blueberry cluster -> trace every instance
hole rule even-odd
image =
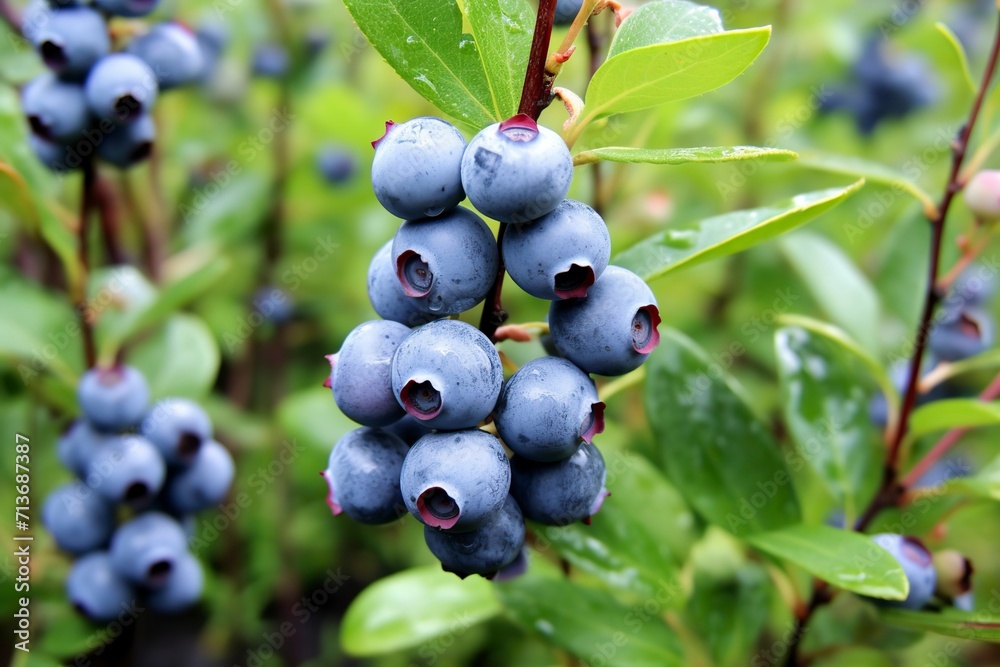
[[[381,320],[362,323],[348,335],[338,353],[329,357],[332,369],[327,383],[341,412],[364,427],[351,432],[334,445],[326,472],[331,510],[364,523],[387,523],[409,513],[424,524],[425,541],[447,571],[490,576],[521,563],[526,518],[551,526],[589,520],[607,496],[605,462],[591,440],[604,429],[603,407],[590,374],[620,375],[639,367],[658,343],[659,314],[653,293],[637,275],[610,264],[610,237],[604,220],[589,206],[566,198],[572,178],[572,158],[562,138],[523,114],[481,130],[467,145],[460,131],[441,119],[425,117],[386,126],[386,134],[377,141],[371,176],[375,196],[387,211],[404,220],[394,238],[377,252],[368,269],[368,295]],[[486,333],[454,317],[480,304],[492,289],[502,265],[524,292],[551,301],[549,319],[555,355],[530,361],[505,381],[500,354]],[[504,224],[499,245],[480,216],[458,205],[467,197],[478,211]],[[483,428],[492,419],[496,435]]]
[[[202,408],[188,399],[168,398],[149,407],[149,391],[144,377],[131,366],[90,369],[81,379],[76,393],[82,415],[58,441],[58,459],[79,479],[59,487],[44,501],[42,521],[61,549],[77,557],[66,582],[68,598],[86,616],[100,622],[116,618],[125,606],[141,595],[151,609],[165,613],[180,612],[200,599],[204,574],[196,557],[188,552],[185,525],[192,514],[222,502],[234,477],[234,463],[228,451],[212,438],[212,424]],[[128,518],[119,525],[119,514]]]
[[[158,6],[158,0],[96,0],[92,3],[33,0],[25,10],[22,34],[32,43],[49,71],[30,81],[22,91],[22,106],[31,130],[29,141],[40,161],[57,172],[79,168],[92,154],[120,168],[127,168],[149,157],[157,130],[150,114],[159,92],[198,81],[207,63],[196,35],[185,26],[175,22],[162,22],[130,40],[123,52],[113,52],[107,21],[111,16],[140,17],[150,13]]]

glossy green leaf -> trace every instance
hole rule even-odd
[[[970,428],[996,425],[1000,424],[1000,401],[986,402],[974,399],[947,399],[928,403],[917,408],[911,416],[908,437],[915,439],[934,432],[944,431],[956,428]]]
[[[804,167],[826,172],[864,179],[869,182],[888,186],[895,191],[907,193],[925,206],[933,208],[936,204],[931,196],[909,177],[891,167],[859,157],[840,155],[815,151],[801,151],[798,163]]]
[[[185,314],[175,314],[147,338],[129,350],[128,362],[143,372],[149,384],[151,394],[154,399],[177,396],[197,399],[207,393],[215,383],[222,357],[216,340],[206,325],[198,318]]]
[[[880,315],[880,305],[878,295],[868,278],[862,273],[840,247],[823,236],[806,231],[780,240],[780,247],[789,262],[799,275],[825,315],[849,334],[870,352],[878,351],[878,335]]]
[[[910,587],[903,569],[894,558],[865,535],[821,525],[813,526],[799,525],[772,532],[753,535],[746,538],[754,547],[776,558],[796,565],[817,577],[837,587],[863,595],[885,599],[901,600],[906,598]]]
[[[720,257],[740,252],[800,226],[841,203],[860,188],[864,181],[859,181],[845,188],[835,188],[798,195],[790,200],[768,207],[734,212],[706,219],[688,227],[666,229],[644,240],[615,257],[614,264],[622,266],[650,280],[677,269],[696,265]]]
[[[970,98],[975,95],[978,90],[978,85],[973,76],[970,67],[967,55],[961,41],[949,27],[943,23],[939,22],[934,25],[937,30],[949,45],[949,52],[952,56],[953,62],[949,63],[950,67],[957,69],[961,72],[963,82],[967,88],[966,93]]]
[[[434,566],[403,571],[384,578],[370,585],[355,598],[344,615],[340,637],[345,651],[356,656],[375,656],[416,646],[440,636],[457,633],[497,615],[501,610],[490,581],[477,577],[470,577],[463,580]]]
[[[493,96],[493,105],[498,120],[513,116],[518,109],[532,40],[536,13],[526,0],[459,0],[466,16]]]
[[[783,456],[771,435],[734,390],[733,381],[712,364],[706,353],[688,338],[675,330],[663,330],[661,344],[649,359],[645,399],[647,412],[661,451],[667,476],[693,507],[708,520],[738,535],[776,529],[801,520],[800,509]]]
[[[660,0],[639,6],[622,23],[616,32],[608,53],[608,59],[634,49],[722,32],[723,24],[719,11],[715,8],[682,0]]]
[[[665,165],[678,165],[692,163],[720,163],[747,160],[770,161],[787,161],[796,159],[797,153],[784,149],[749,146],[733,146],[731,147],[710,147],[655,149],[624,147],[604,147],[582,152],[574,156],[574,165],[578,166],[603,161],[623,163],[643,163]]]
[[[677,637],[661,618],[662,612],[667,611],[668,593],[649,598],[646,605],[636,608],[623,605],[608,592],[587,587],[542,570],[541,563],[533,562],[527,574],[511,581],[496,584],[496,592],[511,619],[525,629],[542,637],[545,641],[565,649],[589,664],[612,664],[633,667],[667,667],[685,664]]]
[[[503,98],[491,86],[491,79],[484,64],[485,56],[474,36],[463,32],[463,15],[456,0],[443,0],[431,3],[418,3],[411,0],[345,0],[345,4],[361,30],[375,48],[397,73],[417,92],[444,112],[476,128],[480,128],[511,115],[512,109],[500,105]],[[489,29],[506,31],[510,36],[506,39],[517,40],[519,35],[533,32],[533,22],[523,25],[509,16],[506,22],[496,10],[500,5],[482,0],[482,6],[473,10],[479,32]],[[497,80],[503,78],[501,71],[513,67],[505,63],[491,63],[491,75]],[[494,53],[503,40],[494,36],[488,43],[489,55]],[[505,2],[503,6],[510,8],[515,4]]]
[[[708,572],[697,572],[695,576],[695,587],[684,615],[687,623],[703,641],[715,664],[721,667],[746,667],[747,657],[756,643],[766,623],[766,615],[760,611],[769,607],[772,587],[766,572],[760,566],[749,564],[721,577]]]
[[[858,381],[858,362],[845,349],[827,339],[801,328],[780,328],[775,335],[776,354],[785,420],[800,459],[814,469],[844,510],[848,521],[855,519],[862,500],[859,496],[868,472],[877,468],[882,456],[882,450],[868,414],[868,393]]]
[[[891,608],[879,609],[880,619],[891,626],[964,639],[972,639],[1000,644],[1000,624],[992,613],[962,612],[948,607],[937,611],[914,611]]]
[[[677,572],[695,538],[694,517],[679,495],[653,466],[640,456],[626,453],[606,455],[609,469],[609,489],[613,492],[589,526],[579,523],[564,527],[536,526],[537,548],[550,543],[558,554],[575,566],[596,576],[613,587],[631,592],[643,599],[653,596],[659,589],[672,590],[676,587]],[[683,604],[683,599],[676,595],[669,606]],[[656,515],[648,513],[650,507],[657,507]]]

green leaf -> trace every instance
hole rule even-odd
[[[236,241],[249,237],[267,215],[270,190],[268,178],[264,174],[248,171],[234,178],[230,185],[221,189],[212,196],[204,194],[190,205],[181,204],[179,208],[184,223],[183,234],[185,245],[194,246],[209,240],[227,248]]]
[[[954,62],[951,66],[952,70],[956,69],[962,73],[962,79],[967,88],[966,92],[970,97],[976,94],[978,90],[978,86],[971,72],[967,55],[963,46],[960,40],[948,26],[940,22],[936,22],[935,27],[949,45],[949,51],[952,55]]]
[[[87,293],[87,315],[93,318],[100,359],[102,363],[111,363],[121,343],[134,328],[134,323],[141,312],[156,300],[157,290],[136,267],[126,265],[104,267],[90,272]]]
[[[349,431],[357,428],[357,424],[353,423],[337,408],[330,390],[318,385],[314,388],[300,391],[286,397],[277,409],[277,419],[283,430],[295,439],[300,439],[312,448],[329,451],[338,440]],[[317,367],[322,373],[325,360],[319,358]],[[319,377],[321,382],[323,377],[320,373]]]
[[[696,572],[695,588],[684,614],[689,624],[703,640],[714,659],[714,664],[721,666],[745,667],[748,663],[746,659],[757,641],[767,621],[767,615],[760,611],[769,607],[771,584],[766,572],[760,567],[752,564],[721,577],[708,572]]]
[[[579,523],[564,527],[536,527],[537,547],[550,542],[557,553],[575,566],[597,577],[611,586],[631,592],[644,599],[654,596],[658,589],[675,586],[678,569],[694,539],[694,518],[680,496],[651,464],[639,455],[623,453],[607,455],[609,474],[608,486],[612,493],[588,527]],[[649,514],[648,507],[657,507],[656,517]],[[682,604],[684,600],[677,596],[676,605]]]
[[[149,337],[130,350],[128,361],[142,372],[148,380],[151,394],[154,399],[176,396],[196,399],[206,394],[214,384],[220,365],[221,357],[217,342],[208,328],[199,318],[186,314],[175,314]]]
[[[548,642],[561,647],[590,664],[612,664],[633,667],[666,667],[685,664],[677,638],[661,617],[675,592],[665,591],[657,597],[650,598],[645,606],[634,608],[623,606],[608,592],[589,588],[549,573],[542,573],[541,563],[533,562],[527,574],[508,582],[495,584],[496,592],[512,620],[525,629],[539,635]]]
[[[964,639],[971,639],[996,643],[1000,643],[1000,622],[994,621],[994,615],[988,613],[962,612],[948,607],[937,611],[915,611],[893,608],[883,608],[879,610],[881,620],[892,626]]]
[[[678,165],[692,163],[719,163],[746,160],[773,161],[787,161],[796,159],[797,155],[794,151],[774,148],[747,146],[733,146],[731,147],[707,147],[660,149],[652,149],[625,147],[604,147],[582,152],[574,156],[574,165],[578,166],[603,161],[626,163],[643,163],[667,165]]]
[[[346,611],[341,628],[341,642],[347,652],[356,656],[376,656],[412,647],[440,636],[466,629],[498,614],[502,610],[489,581],[474,576],[463,580],[434,566],[423,568],[412,569],[388,576],[370,585],[355,598]]]
[[[6,209],[14,218],[27,226],[30,230],[36,230],[39,224],[38,213],[33,199],[24,178],[10,165],[0,162],[0,210]]]
[[[895,191],[905,192],[912,196],[924,206],[932,209],[937,208],[933,198],[914,181],[902,173],[888,166],[859,157],[840,155],[815,151],[802,151],[797,163],[804,167],[822,171],[856,178],[860,177],[870,182],[888,186]]]
[[[444,112],[476,128],[480,128],[511,115],[511,109],[502,106],[487,73],[480,47],[472,35],[463,34],[463,15],[455,0],[441,0],[430,3],[420,3],[409,0],[345,0],[345,4],[361,30],[375,48],[397,73],[417,92]],[[509,15],[505,22],[487,4],[473,11],[481,31],[494,19],[494,30],[502,30],[511,35],[506,39],[515,40],[517,34],[533,32],[533,22],[524,25],[514,21]],[[498,79],[502,78],[501,68],[506,68],[507,64],[491,63],[491,74]],[[494,53],[502,40],[496,35],[489,43],[490,54]],[[514,4],[504,3],[510,9]]]
[[[679,268],[692,266],[720,257],[740,252],[800,226],[841,203],[861,187],[863,180],[845,188],[835,188],[798,195],[790,200],[768,207],[734,212],[706,219],[690,227],[664,230],[642,241],[615,257],[614,264],[622,266],[649,280]]]
[[[781,386],[785,420],[800,458],[815,470],[844,509],[847,522],[853,522],[858,510],[859,496],[869,471],[876,468],[882,455],[868,412],[868,394],[858,382],[857,361],[846,349],[823,337],[801,328],[780,328],[775,335],[776,358]]]
[[[622,23],[616,32],[608,53],[608,59],[634,49],[722,32],[724,27],[718,9],[681,0],[662,0],[642,5],[633,11]]]
[[[970,428],[995,425],[1000,424],[1000,401],[986,402],[974,399],[946,399],[932,402],[921,406],[914,411],[910,419],[910,429],[907,434],[909,438],[915,439],[934,432],[945,431],[956,428]]]
[[[532,39],[536,12],[525,0],[460,0],[467,18],[494,98],[499,120],[513,116],[518,110]]]
[[[776,558],[795,564],[815,576],[837,587],[865,596],[894,600],[905,599],[909,591],[909,585],[904,571],[895,558],[865,535],[821,525],[813,526],[799,525],[772,532],[753,535],[746,538],[752,546]]]
[[[0,318],[0,356],[18,365],[15,370],[24,383],[33,385],[40,375],[49,372],[69,386],[75,386],[82,365],[79,317],[69,305],[54,296],[51,292],[41,289],[30,283],[16,279],[9,279],[0,283],[0,312],[9,314]]]
[[[776,529],[801,520],[800,510],[782,454],[770,433],[737,394],[730,378],[714,368],[706,353],[677,330],[667,329],[662,334],[662,343],[649,359],[646,389],[646,410],[660,447],[668,477],[694,508],[707,519],[738,535]]]
[[[839,326],[845,330],[869,352],[878,351],[878,335],[880,312],[879,298],[875,289],[867,278],[835,243],[820,235],[807,232],[803,232],[780,240],[780,247],[788,261],[800,276],[824,313]]]

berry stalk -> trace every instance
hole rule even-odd
[[[88,242],[90,213],[95,204],[95,189],[97,178],[96,166],[92,160],[86,160],[82,167],[82,185],[80,211],[77,243],[78,259],[80,271],[79,285],[69,287],[73,294],[73,299],[80,318],[80,325],[83,341],[85,362],[88,368],[93,367],[96,361],[96,350],[92,325],[86,314],[86,286],[89,274],[89,251]]]

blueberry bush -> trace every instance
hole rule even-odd
[[[11,513],[0,524],[0,656],[18,667],[66,665],[679,666],[959,666],[1000,664],[1000,402],[1000,355],[995,346],[1000,207],[1000,2],[986,1],[623,0],[174,0],[0,0],[0,431],[0,502]]]

